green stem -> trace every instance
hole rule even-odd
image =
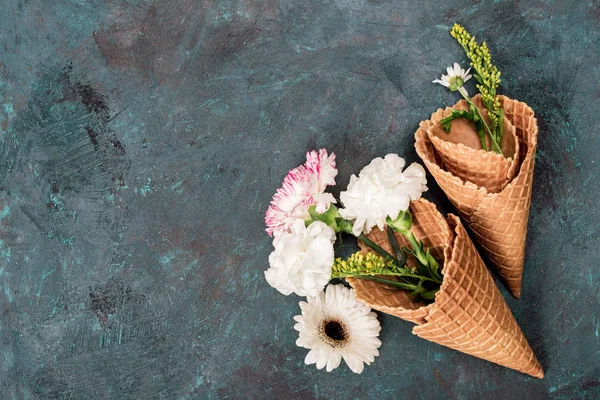
[[[369,280],[381,283],[400,288],[414,291],[416,289],[417,285],[410,284],[387,279],[369,275],[346,275],[343,277],[350,277]]]
[[[495,133],[494,135],[483,117],[481,112],[478,107],[474,104],[469,96],[465,96],[465,94],[461,92],[461,94],[470,106],[477,112],[478,116],[486,129],[490,137],[492,145],[492,148],[495,152],[504,156],[504,155],[497,141]],[[482,138],[482,145],[483,149],[487,151],[487,146],[485,142],[485,138]]]
[[[429,253],[423,250],[423,245],[414,235],[411,229],[406,230],[398,230],[408,241],[413,249],[411,253],[414,255],[418,263],[419,271],[423,277],[427,276],[431,278],[432,281],[441,284],[443,279],[438,272],[438,267],[437,263]]]
[[[424,265],[428,265],[428,261],[426,255],[422,250],[422,244],[414,235],[411,229],[406,232],[402,233],[409,242],[415,253],[415,257]]]
[[[412,278],[421,280],[425,281],[429,281],[440,284],[442,283],[442,281],[432,277],[427,277],[419,275],[408,273],[397,273],[386,271],[381,271],[381,273],[376,273],[376,275],[381,275],[398,277],[403,278]],[[338,275],[332,275],[332,278],[339,278],[354,277],[361,278],[367,276],[374,276],[369,274],[340,274]]]
[[[372,249],[380,256],[387,260],[392,260],[396,262],[397,263],[399,263],[399,260],[398,260],[392,255],[375,243],[362,234],[356,239],[364,243]]]

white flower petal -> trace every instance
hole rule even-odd
[[[404,171],[405,160],[395,154],[389,154],[382,158],[376,158],[368,165],[362,169],[358,177],[352,175],[347,190],[340,193],[340,200],[344,207],[338,212],[346,219],[353,221],[353,235],[358,236],[362,233],[369,233],[374,225],[383,228],[387,217],[396,218],[400,211],[408,210],[409,201],[419,199],[423,191],[427,190],[425,172],[422,166],[414,163]]]
[[[265,273],[265,277],[268,283],[284,295],[295,293],[300,296],[316,296],[327,284],[331,275],[331,270],[334,260],[334,253],[333,244],[335,240],[335,232],[323,222],[317,221],[306,227],[303,220],[297,218],[292,225],[289,232],[283,232],[274,238],[274,250],[269,257],[270,268]],[[308,303],[300,304],[303,309],[308,307]]]
[[[331,358],[327,359],[326,371],[329,372],[336,368],[340,365],[342,357],[340,352],[339,351],[335,351],[334,353],[333,351]]]
[[[360,360],[359,358],[352,354],[347,354],[349,355],[344,355],[344,360],[348,366],[353,372],[358,374],[362,373],[362,372],[364,368],[364,361],[366,360]]]
[[[306,302],[301,302],[302,315],[293,317],[298,322],[295,326],[299,332],[299,338],[296,343],[298,346],[310,349],[304,360],[306,364],[315,364],[318,369],[326,368],[328,372],[339,367],[342,357],[350,369],[356,373],[362,373],[365,364],[370,364],[379,353],[378,348],[382,345],[378,337],[381,328],[376,316],[365,304],[356,299],[354,291],[342,285],[329,285],[325,292],[320,292],[316,297],[308,297]],[[336,321],[344,326],[344,337],[335,342],[322,331],[322,325],[332,321]]]
[[[319,209],[325,208],[324,212],[332,201],[330,197],[319,198],[324,192],[327,186],[335,185],[335,178],[338,172],[336,168],[335,154],[328,155],[326,149],[322,149],[317,152],[313,151],[306,154],[306,163],[291,170],[285,178],[282,187],[277,190],[265,215],[266,232],[272,236],[289,230],[293,222],[297,219],[309,220],[308,208],[315,203]]]
[[[310,351],[309,352],[306,356],[304,361],[306,365],[308,365],[316,363],[318,358],[317,354],[318,354],[316,349],[314,349]]]
[[[315,201],[316,205],[316,212],[320,214],[325,213],[329,208],[332,203],[336,203],[337,202],[334,196],[330,193],[324,193],[313,196],[313,200]]]
[[[437,79],[432,82],[434,83],[438,83],[442,85],[443,86],[447,87],[449,86],[449,82],[446,80],[442,79],[442,80]],[[442,78],[444,78],[443,76]]]

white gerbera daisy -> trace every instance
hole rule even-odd
[[[469,95],[463,87],[464,83],[465,83],[473,76],[469,74],[471,68],[468,68],[466,71],[460,67],[459,63],[454,63],[454,67],[447,67],[447,75],[442,75],[440,79],[437,79],[431,82],[434,83],[438,83],[448,88],[452,91],[459,91],[464,97]]]
[[[354,291],[341,285],[329,285],[326,290],[315,297],[307,297],[307,302],[299,302],[303,314],[293,317],[296,322],[294,329],[300,332],[296,344],[310,350],[305,359],[306,365],[315,364],[319,370],[325,367],[328,372],[338,367],[342,357],[352,372],[359,373],[363,371],[365,362],[368,366],[379,353],[377,349],[381,346],[381,342],[378,338],[381,328],[376,315],[369,307],[356,299]]]

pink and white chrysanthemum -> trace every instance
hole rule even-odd
[[[284,180],[282,187],[277,190],[266,213],[265,220],[267,227],[266,231],[270,235],[278,234],[284,231],[288,231],[296,219],[309,220],[308,208],[314,204],[318,213],[323,213],[329,208],[330,204],[337,202],[331,193],[325,193],[326,187],[335,185],[335,178],[338,173],[335,162],[335,154],[328,155],[325,149],[320,150],[308,152],[306,156],[307,160],[305,164],[299,166],[290,171]]]

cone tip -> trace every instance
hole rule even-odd
[[[521,295],[522,282],[522,279],[514,283],[510,282],[507,284],[508,288],[511,293],[515,298],[519,299]]]

